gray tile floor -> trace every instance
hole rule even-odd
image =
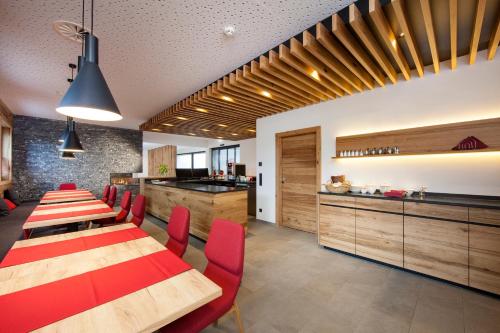
[[[363,332],[500,332],[500,300],[462,288],[318,247],[314,235],[276,226],[265,222],[250,220],[246,246],[244,279],[237,298],[241,309],[246,333],[261,332],[267,333],[280,332]],[[202,271],[206,263],[203,253],[204,243],[192,237],[184,259],[198,269]],[[149,216],[142,227],[162,243],[166,241],[165,224]],[[219,322],[219,326],[206,328],[205,333],[237,332],[232,316],[227,316]]]

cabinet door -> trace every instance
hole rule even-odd
[[[332,206],[320,205],[319,240],[320,245],[329,247],[354,254],[355,252],[355,210],[351,208],[334,207]]]
[[[368,211],[356,210],[356,254],[362,256],[383,262],[398,266],[403,266],[403,216],[401,215]]]
[[[466,285],[468,284],[468,224],[423,218],[405,216],[404,221],[404,267],[419,272]]]
[[[470,225],[469,238],[469,262],[470,286],[498,294],[500,294],[500,228],[496,227],[492,227],[475,225]]]

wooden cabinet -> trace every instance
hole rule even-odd
[[[380,211],[398,213],[403,214],[403,201],[399,200],[379,199],[366,198],[362,198],[356,197],[356,208],[365,209],[376,210]]]
[[[341,206],[346,207],[350,207],[354,208],[355,206],[355,198],[350,196],[328,195],[320,195],[320,204],[333,205]]]
[[[387,263],[399,266],[403,266],[403,215],[385,213],[359,210],[356,210],[356,254],[362,256]]]
[[[468,281],[468,224],[424,218],[404,216],[404,267],[419,272],[455,282],[467,285]]]
[[[319,212],[319,244],[325,246],[354,254],[355,254],[355,210],[351,208],[347,208],[331,206],[320,205]]]
[[[499,294],[500,294],[500,228],[496,227],[480,226],[471,224],[469,232],[469,266],[470,286],[476,288]]]
[[[439,218],[450,220],[468,221],[468,207],[447,205],[435,204],[412,202],[404,202],[404,214]]]
[[[500,210],[495,209],[475,208],[469,208],[469,218],[470,222],[480,223],[493,225],[498,226],[500,226]]]

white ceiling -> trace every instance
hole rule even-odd
[[[134,128],[165,108],[307,28],[353,2],[349,0],[326,1],[322,0],[267,0],[231,1],[159,0],[153,1],[95,0],[94,32],[100,38],[100,65],[125,120],[109,124],[113,126]],[[67,88],[69,73],[68,62],[76,63],[81,45],[61,38],[52,28],[52,22],[59,20],[81,22],[81,0],[18,0],[14,1],[0,0],[0,97],[15,114],[62,119],[55,111],[55,107]],[[232,39],[223,35],[223,27],[229,24],[236,26],[236,34]],[[90,0],[85,7],[90,8]]]

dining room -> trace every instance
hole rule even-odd
[[[438,332],[498,333],[500,329],[500,63],[496,55],[500,39],[500,0],[373,0],[207,1],[1,0],[0,5],[0,271],[0,332],[171,332],[175,333],[312,332]]]

